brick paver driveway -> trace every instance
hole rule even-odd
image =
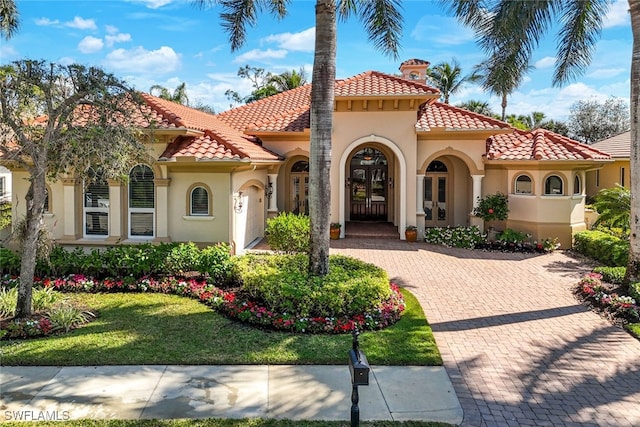
[[[403,241],[366,239],[346,239],[332,242],[332,252],[351,255],[385,268],[393,281],[411,290],[419,299],[432,327],[446,367],[464,410],[464,426],[568,426],[587,425],[610,426],[640,426],[640,342],[583,307],[573,296],[572,288],[589,266],[561,252],[544,255],[505,254],[453,249]]]

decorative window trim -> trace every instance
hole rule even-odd
[[[552,174],[547,175],[544,180],[543,194],[546,196],[551,196],[555,197],[560,196],[565,196],[566,189],[566,185],[565,181],[562,176],[556,173],[552,173]],[[549,180],[554,177],[555,177],[559,179],[561,184],[561,188],[559,193],[551,193],[547,192],[547,184]]]
[[[513,194],[518,195],[527,196],[531,196],[535,195],[534,187],[534,180],[529,174],[525,173],[518,173],[515,177],[513,183]],[[522,177],[524,177],[529,178],[531,187],[531,191],[529,192],[519,192],[518,189],[518,180]]]
[[[583,191],[582,179],[580,175],[579,174],[575,174],[573,181],[573,193],[571,193],[575,196],[582,195]]]
[[[207,184],[200,182],[191,185],[188,189],[186,196],[186,216],[191,217],[205,217],[212,216],[213,210],[213,193],[211,189]],[[203,188],[207,193],[207,214],[201,214],[193,213],[192,199],[192,195],[193,191],[198,188]]]
[[[207,215],[208,216],[202,215],[195,215],[193,216],[185,215],[181,218],[186,221],[212,221],[216,219],[216,217],[215,216]]]

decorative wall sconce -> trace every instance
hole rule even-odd
[[[243,193],[244,192],[240,191],[235,194],[234,196],[234,203],[233,207],[235,212],[238,213],[242,213],[243,211],[243,202],[242,197]]]
[[[273,186],[271,182],[270,181],[267,185],[267,186],[265,189],[265,194],[266,198],[270,200],[273,194]]]

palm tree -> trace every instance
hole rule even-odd
[[[526,63],[525,70],[521,73],[513,70],[511,64],[505,62],[498,56],[485,61],[475,67],[475,71],[478,80],[484,89],[501,98],[501,121],[506,121],[506,108],[508,104],[508,97],[521,83],[526,73],[534,68]]]
[[[457,107],[461,108],[480,114],[487,116],[493,116],[494,114],[490,108],[488,102],[484,101],[474,100],[471,100],[458,104]]]
[[[311,275],[324,276],[329,272],[329,249],[330,203],[330,185],[331,139],[335,86],[337,30],[336,16],[346,19],[355,13],[363,23],[370,39],[379,50],[396,57],[402,30],[401,0],[317,0],[315,6],[316,32],[310,108],[309,210],[311,226],[311,240],[309,258],[309,271]],[[257,13],[265,8],[278,18],[286,17],[288,0],[247,0],[241,1],[195,0],[195,4],[202,7],[218,4],[222,6],[221,18],[223,26],[229,35],[230,46],[232,51],[239,49],[245,42],[247,25],[254,26],[257,22]]]
[[[579,1],[551,0],[546,2],[494,0],[480,2],[465,0],[441,1],[465,25],[476,31],[482,48],[488,53],[490,63],[497,64],[501,61],[509,66],[515,80],[520,80],[525,74],[533,52],[541,39],[555,23],[559,24],[556,64],[553,77],[553,85],[558,86],[566,83],[585,71],[590,62],[608,10],[612,2],[605,0]],[[626,281],[640,281],[640,178],[640,145],[638,129],[640,116],[640,1],[628,0],[633,38],[630,87],[631,135],[630,177],[631,211],[630,249]],[[493,81],[498,76],[496,70],[490,70],[489,76]]]
[[[188,96],[186,92],[186,83],[184,82],[177,86],[172,94],[166,87],[159,85],[155,85],[151,86],[150,90],[150,94],[154,96],[154,91],[158,93],[156,96],[163,99],[178,103],[184,105],[189,105],[189,101]]]
[[[277,89],[278,93],[293,89],[307,84],[306,74],[303,68],[300,68],[299,72],[292,70],[291,72],[287,71],[281,74],[277,75],[271,75],[268,80],[269,84],[273,85]]]
[[[522,115],[517,118],[527,125],[528,129],[536,129],[542,127],[545,118],[545,113],[537,111],[533,111],[528,115]]]
[[[16,4],[14,0],[0,0],[0,35],[7,40],[11,38],[17,31],[19,27],[19,15],[17,9]]]
[[[448,104],[451,95],[453,95],[461,89],[464,83],[477,81],[479,76],[475,73],[463,76],[459,63],[454,57],[451,62],[452,63],[443,62],[427,70],[427,75],[434,85],[440,90],[443,101]]]

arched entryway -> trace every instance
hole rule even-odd
[[[294,159],[287,171],[287,198],[285,207],[286,211],[298,214],[309,215],[309,209],[308,197],[309,193],[309,163],[308,158],[299,157]]]
[[[350,185],[349,198],[349,218],[353,221],[387,221],[389,213],[389,186],[388,161],[386,155],[381,151],[372,147],[366,147],[359,150],[352,156],[349,166],[349,181]]]

